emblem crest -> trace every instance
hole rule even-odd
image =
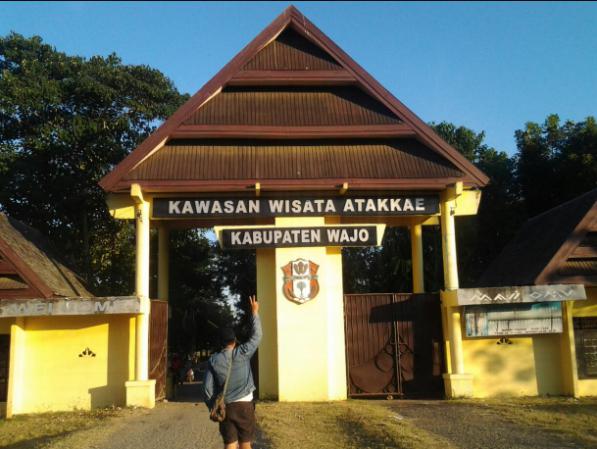
[[[284,274],[283,281],[284,279],[283,292],[286,298],[301,304],[313,299],[319,293],[319,286],[317,273],[319,266],[313,262],[305,259],[298,259],[290,262],[281,268]]]

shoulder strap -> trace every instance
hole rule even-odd
[[[226,392],[231,372],[232,364],[232,356],[233,348],[230,352],[230,361],[228,367],[227,373],[223,389],[222,397],[225,399]]]

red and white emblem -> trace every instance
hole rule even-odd
[[[319,266],[313,262],[305,259],[298,259],[289,263],[281,268],[284,274],[284,279],[283,292],[286,298],[301,304],[313,299],[319,291],[319,286],[317,273]]]

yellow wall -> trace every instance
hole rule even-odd
[[[125,381],[132,379],[134,364],[134,335],[130,335],[133,318],[116,314],[99,316],[41,317],[29,317],[25,319],[24,329],[22,378],[19,391],[14,393],[21,399],[13,407],[12,413],[31,413],[61,410],[84,409],[113,405],[125,405]],[[87,347],[95,353],[95,357],[78,357]]]
[[[587,300],[583,301],[575,301],[573,307],[573,317],[597,317],[597,287],[586,287]],[[577,396],[597,396],[597,379],[577,379]]]
[[[261,305],[264,336],[259,352],[260,396],[286,401],[317,401],[346,399],[346,372],[344,342],[344,322],[341,250],[335,248],[315,247],[311,248],[280,248],[269,250],[258,250],[257,255],[257,288]],[[301,305],[289,300],[283,294],[283,266],[299,258],[307,259],[319,265],[318,276],[320,290],[315,298]],[[326,224],[321,217],[308,218],[276,219],[276,226],[320,226]]]
[[[511,338],[513,345],[497,345],[498,338],[485,339],[463,339],[463,346],[466,372],[473,375],[474,397],[511,396],[519,396],[534,395],[538,393],[536,380],[532,338]]]
[[[510,337],[511,344],[497,344],[499,338],[463,339],[463,346],[465,361],[465,371],[473,375],[474,397],[553,395],[566,394],[562,365],[561,347],[560,342],[562,338],[561,334],[526,337]]]

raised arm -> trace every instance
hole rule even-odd
[[[251,306],[252,318],[252,331],[250,339],[245,343],[238,346],[238,354],[246,358],[251,358],[256,351],[258,347],[262,337],[262,329],[260,319],[258,314],[259,308],[259,303],[254,295],[248,298]]]

